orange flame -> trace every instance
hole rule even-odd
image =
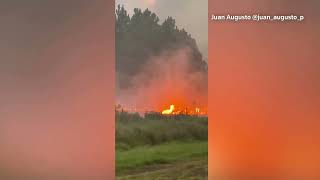
[[[170,109],[163,110],[162,113],[163,114],[172,114],[175,108],[174,105],[170,105]]]

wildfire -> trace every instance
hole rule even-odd
[[[206,113],[206,112],[202,110],[198,107],[192,108],[191,109],[185,108],[176,108],[175,105],[171,104],[169,109],[166,109],[161,112],[161,114],[166,115],[172,115],[170,114],[175,115],[180,114],[197,115],[205,115]]]
[[[170,105],[170,109],[163,110],[162,113],[163,114],[172,114],[175,108],[174,105]]]

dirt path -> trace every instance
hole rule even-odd
[[[199,159],[201,160],[195,160],[184,162],[180,162],[172,164],[162,165],[157,165],[147,166],[143,168],[133,170],[117,177],[117,180],[207,180],[207,173],[208,171],[207,160]]]

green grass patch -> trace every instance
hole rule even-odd
[[[140,146],[126,151],[116,150],[116,167],[117,175],[119,175],[127,172],[154,166],[154,165],[175,163],[181,161],[188,161],[193,159],[202,158],[207,159],[207,151],[208,147],[207,142],[172,142],[153,146]]]
[[[207,178],[207,159],[208,147],[207,143],[208,135],[208,121],[207,117],[191,116],[186,115],[176,116],[164,116],[157,114],[148,114],[143,117],[135,113],[131,114],[126,112],[116,112],[116,174],[118,180],[124,180],[159,179],[176,180],[199,179],[203,180]]]

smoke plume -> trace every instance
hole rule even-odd
[[[170,106],[170,104],[175,104],[176,107],[185,108],[190,108],[199,107],[203,109],[207,108],[207,70],[195,67],[194,62],[192,49],[186,47],[171,51],[167,50],[157,56],[151,56],[146,60],[144,64],[140,65],[139,72],[132,76],[128,75],[124,73],[118,72],[117,77],[118,84],[121,84],[121,81],[129,81],[129,87],[123,87],[117,86],[117,103],[130,111],[136,111],[140,112],[151,111],[159,111]]]

